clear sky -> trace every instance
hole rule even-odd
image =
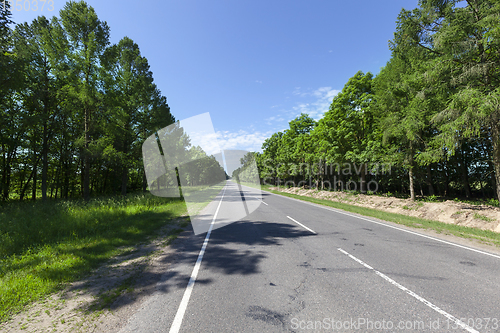
[[[304,111],[317,119],[327,110],[334,96],[358,70],[377,74],[390,58],[388,40],[393,38],[397,16],[402,8],[412,9],[417,6],[418,0],[357,0],[349,1],[327,0],[143,0],[86,0],[96,11],[100,19],[107,22],[111,30],[111,43],[116,43],[125,36],[132,38],[140,47],[142,55],[148,59],[156,84],[167,98],[173,115],[179,120],[209,111],[222,148],[260,151],[262,142],[273,133],[288,127],[288,122]],[[37,11],[25,7],[19,11],[13,6],[13,20],[17,23],[33,20],[37,15],[54,16],[63,8],[66,0],[47,0],[43,12],[41,8],[43,2],[39,1]],[[27,6],[28,0],[17,0]]]

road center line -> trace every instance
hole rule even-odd
[[[301,226],[305,229],[313,233],[313,234],[317,234],[316,232],[299,222],[289,216],[286,217],[291,220],[297,224]]]
[[[262,200],[261,199],[261,203],[262,203],[268,206],[268,204]]]
[[[387,224],[390,222],[384,223],[376,221],[360,216],[350,214],[341,210],[305,201],[276,194],[265,191],[268,193],[284,198],[296,201],[316,207],[342,214],[373,223],[408,233],[440,242],[446,244],[461,248],[478,253],[490,256],[495,258],[500,259],[499,255],[494,254],[473,248],[466,246],[447,241],[437,238],[401,228]]]
[[[471,333],[480,333],[474,329],[455,317],[441,309],[437,306],[418,295],[390,278],[384,274],[376,270],[372,267],[340,248],[338,250],[360,264],[369,269],[374,271],[378,275],[387,281],[400,289],[404,291],[408,294],[444,316],[457,325]]]
[[[178,333],[180,329],[185,312],[198,274],[205,251],[213,228],[214,223],[218,214],[227,186],[226,185],[219,203],[208,231],[196,262],[194,267],[189,281],[180,304],[178,310],[170,328],[169,333]]]

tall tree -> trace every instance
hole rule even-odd
[[[289,122],[289,129],[285,130],[281,139],[281,143],[278,147],[276,159],[279,164],[277,169],[278,177],[288,179],[292,177],[296,180],[296,176],[301,173],[300,167],[301,163],[306,163],[307,152],[303,150],[304,146],[299,144],[299,142],[304,143],[304,138],[313,130],[316,125],[316,121],[306,114],[302,113],[299,116]]]
[[[133,155],[138,151],[133,147],[139,143],[138,139],[144,126],[141,122],[145,120],[141,115],[148,109],[151,100],[155,93],[155,88],[147,59],[141,56],[138,45],[126,36],[116,45],[112,46],[106,50],[103,62],[103,76],[107,76],[106,91],[106,98],[109,102],[107,110],[109,114],[108,119],[113,119],[115,137],[114,148],[118,153],[121,166],[121,194],[126,195],[129,175],[129,169],[134,160]]]
[[[31,124],[29,132],[32,138],[34,161],[41,160],[42,168],[41,190],[43,201],[47,198],[49,159],[49,153],[50,143],[54,133],[59,110],[57,96],[57,91],[61,88],[56,69],[58,62],[62,58],[62,54],[56,47],[56,40],[61,37],[55,31],[54,27],[44,16],[40,16],[30,24],[25,23],[17,25],[14,34],[15,50],[23,65],[23,70],[26,89],[21,90],[25,108],[30,111]],[[37,164],[33,164],[34,174],[33,179],[36,180],[36,174]],[[35,143],[40,140],[40,144]]]
[[[109,28],[107,23],[99,20],[93,8],[83,1],[69,1],[60,12],[61,21],[69,43],[69,50],[68,59],[71,70],[71,76],[73,80],[70,92],[79,103],[82,110],[76,113],[82,124],[81,150],[82,160],[82,178],[83,197],[87,200],[90,196],[90,173],[92,152],[96,147],[97,134],[95,132],[95,123],[96,113],[100,112],[100,106],[101,102],[99,94],[100,76],[100,61],[106,47],[109,43]]]
[[[457,6],[457,1],[424,0],[421,4],[426,14],[423,28],[434,25],[439,25],[439,30],[432,36],[434,48],[433,52],[439,54],[440,60],[436,76],[444,72],[450,72],[451,82],[455,89],[446,108],[434,119],[442,132],[436,139],[447,148],[448,154],[453,154],[460,145],[459,142],[469,138],[488,137],[491,143],[491,158],[494,168],[496,184],[496,196],[500,199],[500,5],[499,1],[477,0],[469,0],[464,8]]]
[[[403,9],[398,17],[397,28],[390,46],[393,56],[387,65],[376,78],[376,88],[378,116],[384,136],[384,142],[388,149],[388,156],[399,165],[408,170],[410,193],[411,200],[415,200],[415,168],[419,165],[427,165],[432,161],[424,153],[428,146],[432,136],[437,133],[431,124],[431,119],[438,111],[444,107],[447,95],[446,91],[449,86],[442,82],[443,78],[436,79],[432,74],[439,56],[432,50],[433,44],[430,34],[436,26],[430,26],[426,31],[420,28],[425,16],[421,8],[409,11]]]
[[[335,96],[329,110],[320,121],[321,125],[319,127],[325,140],[330,146],[328,159],[334,163],[341,163],[348,161],[357,165],[357,171],[360,177],[360,188],[361,192],[366,192],[366,165],[371,159],[369,147],[373,132],[373,118],[370,106],[373,100],[372,85],[373,75],[369,72],[365,74],[360,71],[350,78],[341,92]]]
[[[0,156],[1,160],[0,165],[1,181],[0,186],[2,199],[5,200],[9,199],[10,193],[12,167],[20,141],[20,137],[23,130],[18,118],[19,104],[15,101],[16,89],[22,87],[22,74],[17,55],[13,52],[12,37],[12,30],[10,26],[13,22],[9,2],[0,5]]]
[[[278,177],[277,169],[278,167],[278,156],[280,148],[282,144],[283,131],[275,133],[269,138],[264,141],[262,146],[263,152],[261,159],[263,168],[261,175],[265,184],[268,184],[268,179],[273,179],[274,185],[276,182],[275,178]]]

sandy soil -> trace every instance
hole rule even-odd
[[[314,189],[306,189],[294,187],[286,189],[282,187],[278,188],[271,188],[271,189],[294,194],[329,200],[396,213],[411,216],[453,224],[500,232],[500,208],[486,205],[474,205],[450,200],[443,202],[426,202],[418,201],[414,202],[409,199],[403,199],[374,195],[353,194],[344,192],[340,192],[318,191]]]

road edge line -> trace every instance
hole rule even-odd
[[[188,305],[191,294],[195,284],[196,280],[206,248],[213,228],[214,223],[218,214],[227,186],[226,184],[224,187],[223,193],[220,200],[212,221],[199,254],[188,283],[182,299],[169,331],[169,333],[178,333],[180,329],[183,319],[185,313]]]
[[[480,250],[470,247],[454,243],[430,236],[418,233],[410,230],[406,230],[402,228],[394,226],[384,223],[372,220],[363,216],[359,216],[348,213],[338,209],[306,201],[289,197],[282,195],[277,194],[263,190],[262,191],[277,196],[304,203],[310,205],[318,207],[335,212],[363,220],[380,225],[398,230],[426,238],[443,243],[465,249],[482,254],[490,256],[495,258],[500,259],[500,255],[498,255]],[[395,222],[386,221],[384,222],[391,223]]]

